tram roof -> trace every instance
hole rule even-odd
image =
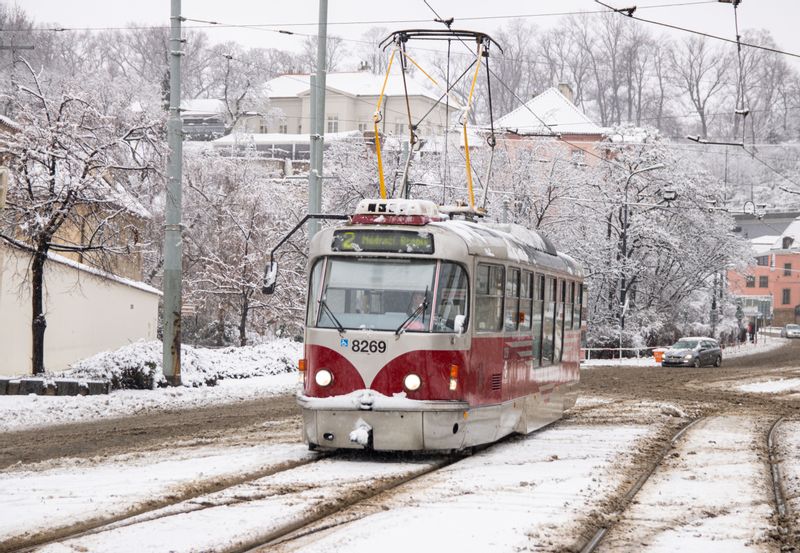
[[[439,227],[457,234],[466,243],[469,254],[527,264],[544,266],[551,269],[560,270],[576,276],[583,276],[583,269],[572,257],[558,251],[549,239],[535,231],[520,225],[484,222],[478,223],[462,220],[448,220],[439,222],[430,222],[430,226]]]
[[[456,259],[465,255],[475,256],[519,263],[565,273],[580,278],[584,274],[580,264],[568,255],[558,252],[550,240],[536,231],[517,224],[484,222],[474,222],[464,219],[450,219],[446,213],[455,211],[443,208],[441,212],[435,203],[424,200],[405,200],[399,199],[377,200],[365,199],[360,202],[352,220],[344,226],[348,228],[380,229],[386,231],[407,231],[430,232],[437,237],[436,256]],[[321,240],[331,240],[334,229],[322,232],[324,239],[318,235],[315,248],[327,248]]]

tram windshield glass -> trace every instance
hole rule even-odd
[[[312,272],[311,300],[309,307],[309,325],[326,328],[362,329],[396,331],[402,326],[406,332],[457,332],[457,322],[465,318],[467,311],[467,274],[460,265],[432,260],[349,258],[329,258],[323,277],[323,263],[317,263]],[[324,278],[322,290],[317,293],[319,278]],[[436,286],[437,266],[439,282]]]

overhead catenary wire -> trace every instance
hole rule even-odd
[[[6,28],[0,29],[0,33],[7,32],[62,32],[123,31],[152,30],[169,29],[169,25],[135,25],[131,26],[93,26],[71,27],[67,26],[20,28]],[[189,21],[201,23],[201,25],[189,26],[182,26],[185,29],[224,28],[245,28],[271,30],[267,27],[314,27],[318,26],[318,21],[300,22],[284,22],[241,24],[224,23],[218,21],[195,18],[183,17],[181,21]],[[606,13],[606,10],[551,12],[494,15],[482,15],[459,18],[466,21],[531,18],[559,17],[573,15]],[[387,19],[383,20],[352,20],[328,22],[328,26],[386,25],[395,24],[426,23],[430,19]],[[639,9],[656,9],[717,3],[717,0],[694,0],[690,1],[666,3],[640,7]]]
[[[643,18],[633,15],[634,11],[640,8],[637,7],[622,9],[615,8],[599,0],[593,0],[597,3],[607,8],[612,12],[616,13],[634,20],[676,30],[709,38],[752,48],[759,49],[783,55],[800,58],[800,54],[761,45],[743,42],[683,27],[653,20]]]

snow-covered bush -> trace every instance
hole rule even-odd
[[[200,348],[184,345],[181,351],[181,379],[185,386],[215,385],[218,380],[270,375],[294,371],[303,345],[285,338],[254,346],[217,349]],[[162,345],[159,341],[134,343],[110,352],[104,352],[73,364],[62,376],[91,379],[108,379],[113,389],[150,389],[166,385],[162,368]]]

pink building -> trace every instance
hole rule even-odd
[[[729,290],[735,296],[770,296],[772,301],[772,324],[776,326],[800,322],[800,216],[786,228],[781,236],[763,236],[752,241],[756,264],[746,274],[728,273]]]

